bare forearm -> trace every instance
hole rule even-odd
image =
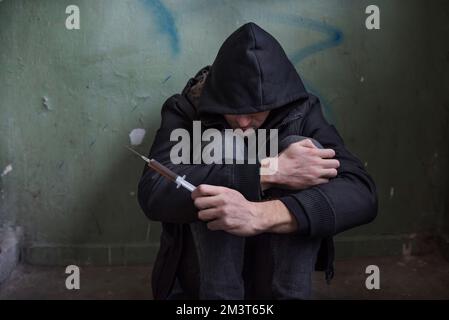
[[[281,201],[277,200],[271,200],[273,201],[260,202],[254,203],[255,210],[257,211],[259,217],[260,217],[264,232],[281,233],[290,233],[294,232],[298,230],[298,225],[296,220],[287,208]]]

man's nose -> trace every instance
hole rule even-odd
[[[236,120],[237,120],[238,125],[243,128],[245,128],[249,126],[251,122],[251,121],[250,117],[246,116],[238,116]]]

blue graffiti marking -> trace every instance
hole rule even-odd
[[[174,18],[169,9],[159,0],[142,0],[146,6],[150,8],[156,17],[156,22],[158,26],[160,32],[166,34],[169,39],[172,52],[176,55],[179,54],[180,50],[179,38],[175,23]]]
[[[282,15],[278,17],[275,17],[277,22],[284,23],[290,25],[295,25],[310,30],[319,32],[327,36],[324,40],[318,42],[300,49],[292,54],[291,59],[294,64],[300,63],[301,61],[310,56],[321,51],[337,46],[342,43],[343,39],[343,33],[338,29],[325,23],[295,15]]]
[[[162,84],[164,84],[173,76],[170,75],[166,77],[162,82]]]

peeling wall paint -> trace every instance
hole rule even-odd
[[[44,96],[42,99],[42,103],[45,109],[45,110],[49,111],[53,110],[52,109],[50,105],[48,97]]]
[[[12,165],[10,164],[6,166],[3,171],[1,175],[0,176],[3,177],[10,173],[13,169]]]
[[[146,130],[141,128],[135,128],[137,129],[133,129],[129,134],[130,141],[131,145],[136,146],[142,144],[144,138],[146,133]]]

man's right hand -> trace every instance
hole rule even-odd
[[[329,179],[337,176],[337,169],[340,165],[339,161],[335,159],[335,151],[332,149],[318,149],[309,138],[303,140],[292,144],[288,147],[275,158],[269,158],[262,160],[262,166],[268,166],[270,161],[278,161],[277,166],[277,171],[271,175],[261,175],[261,185],[263,190],[273,187],[302,190],[320,184],[327,183]]]

